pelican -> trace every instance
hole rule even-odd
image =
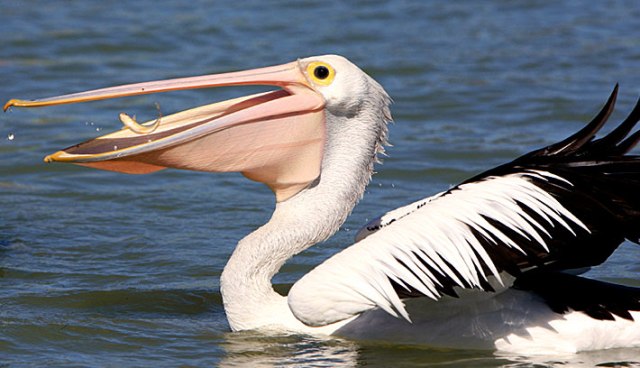
[[[298,280],[285,297],[274,290],[270,281],[288,259],[334,234],[362,196],[387,142],[391,100],[381,85],[345,58],[334,54],[300,59],[287,64],[244,71],[126,85],[35,100],[10,100],[4,108],[54,105],[187,89],[245,85],[271,85],[277,89],[190,109],[140,124],[128,115],[119,115],[126,128],[64,149],[46,157],[46,161],[66,162],[112,171],[141,174],[169,168],[214,172],[240,172],[248,178],[265,184],[275,193],[275,209],[269,221],[239,241],[219,280],[224,307],[231,330],[262,330],[424,344],[444,347],[492,349],[512,353],[545,354],[640,346],[640,289],[583,278],[580,274],[604,261],[625,239],[638,243],[640,236],[640,156],[627,155],[640,139],[640,131],[631,133],[640,116],[640,101],[626,120],[604,137],[594,138],[613,110],[618,86],[595,118],[581,130],[562,141],[528,153],[511,162],[489,170],[443,192],[393,210],[365,224],[352,245],[335,254]]]

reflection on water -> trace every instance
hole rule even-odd
[[[358,362],[358,345],[352,342],[340,339],[330,338],[325,339],[307,336],[278,334],[267,336],[251,332],[243,332],[239,333],[229,333],[225,335],[225,340],[222,346],[226,354],[220,363],[220,367],[288,367],[355,367]]]
[[[539,356],[517,357],[502,357],[512,362],[503,366],[506,367],[528,367],[532,366],[547,367],[588,368],[597,367],[620,368],[636,368],[640,367],[640,349],[612,349],[614,350],[587,352],[563,356]]]
[[[226,333],[221,344],[224,350],[224,357],[220,363],[220,367],[344,367],[367,366],[394,367],[493,367],[516,368],[524,367],[583,368],[599,367],[622,368],[640,368],[640,349],[616,349],[575,354],[547,356],[516,356],[475,350],[436,349],[419,346],[357,342],[341,339],[279,334],[267,336],[253,332]]]

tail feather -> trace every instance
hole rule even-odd
[[[547,159],[552,158],[559,159],[565,158],[575,162],[577,158],[599,160],[611,157],[622,157],[635,147],[640,141],[640,130],[629,135],[640,119],[640,98],[634,108],[626,119],[610,133],[603,137],[595,140],[593,139],[598,132],[606,123],[614,108],[618,91],[618,85],[616,85],[609,98],[599,113],[594,117],[592,121],[579,131],[564,140],[534,151],[518,159]]]
[[[616,84],[609,98],[599,113],[594,117],[592,121],[583,128],[574,134],[564,140],[548,146],[542,149],[535,151],[530,154],[532,157],[541,156],[568,156],[573,154],[580,150],[584,145],[592,140],[595,135],[606,123],[614,108],[618,92],[618,84]]]
[[[640,100],[639,98],[634,108],[627,118],[616,128],[606,136],[592,142],[591,147],[592,155],[596,156],[606,154],[607,152],[611,152],[615,155],[623,155],[635,146],[640,135],[636,132],[626,139],[625,139],[638,122],[640,119]],[[624,138],[624,142],[620,143]]]
[[[640,140],[640,131],[637,131],[631,135],[616,147],[617,151],[618,154],[622,155],[627,153],[633,149],[637,144]]]

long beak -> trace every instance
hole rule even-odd
[[[120,119],[130,127],[66,148],[46,157],[45,161],[68,162],[101,169],[129,173],[147,173],[170,167],[174,168],[213,172],[241,172],[249,178],[267,184],[274,192],[278,201],[286,200],[307,186],[319,176],[325,137],[324,116],[324,99],[310,84],[299,62],[245,71],[133,84],[29,101],[12,99],[3,108],[48,106],[178,90],[245,85],[278,85],[279,90],[247,96],[203,106],[184,111],[139,125],[126,115]]]

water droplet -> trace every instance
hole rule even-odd
[[[96,131],[98,132],[102,129],[100,127],[96,127]]]
[[[10,142],[11,141],[15,139],[15,135],[13,133],[9,133],[11,134],[8,134],[7,138]]]

